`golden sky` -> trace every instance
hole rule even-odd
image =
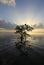
[[[44,34],[44,29],[36,28],[38,29],[35,29],[27,33],[33,34],[37,34],[35,33],[40,34],[40,33]],[[0,32],[15,32],[15,30],[12,30],[0,28]]]
[[[33,29],[35,30],[31,31],[27,33],[34,34],[37,35],[35,34],[41,35],[39,34],[44,34],[44,29],[36,28],[38,29]]]

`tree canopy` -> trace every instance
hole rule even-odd
[[[34,29],[30,26],[25,24],[26,25],[17,25],[16,28],[15,28],[17,33],[27,31],[25,30],[29,31],[32,31]]]
[[[20,52],[24,53],[26,49],[25,50],[26,46],[26,39],[28,35],[30,38],[30,34],[27,34],[27,31],[32,31],[34,28],[26,24],[24,25],[17,25],[15,29],[16,29],[16,33],[19,33],[20,35],[20,42],[17,43],[16,41],[16,46],[20,51]],[[22,49],[23,47],[24,51]],[[27,52],[26,51],[26,53],[27,53]]]
[[[21,35],[20,40],[21,38],[21,42],[23,42],[23,39],[24,37],[26,42],[26,35],[29,36],[31,35],[27,34],[27,31],[32,31],[33,29],[34,28],[26,24],[24,25],[17,25],[15,29],[16,29],[16,33],[19,33]]]

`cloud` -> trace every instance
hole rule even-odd
[[[40,24],[34,24],[33,27],[36,28],[44,28],[44,24],[42,23],[38,23]]]
[[[9,5],[13,6],[17,5],[16,4],[15,0],[0,0],[0,3]]]

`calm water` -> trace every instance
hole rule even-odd
[[[44,55],[44,35],[33,35],[32,38],[32,40],[30,40],[30,44],[31,44],[33,49],[37,52],[38,52],[43,55]]]
[[[13,51],[11,50],[15,47],[15,43],[17,40],[17,35],[16,35],[12,33],[0,33],[0,51],[2,51],[6,49],[8,51]],[[31,45],[31,49],[32,48],[37,52],[43,55],[44,55],[44,35],[32,35],[32,37],[27,39],[31,42],[26,44],[29,44]]]

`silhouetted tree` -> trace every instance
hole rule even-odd
[[[22,44],[25,37],[25,42],[26,40],[26,36],[30,36],[31,35],[27,34],[27,31],[32,31],[34,29],[30,26],[25,24],[26,25],[20,25],[16,26],[15,30],[16,28],[16,33],[19,33],[21,37],[20,38]]]
[[[26,25],[17,25],[15,29],[16,29],[16,33],[19,33],[20,35],[20,42],[18,42],[18,45],[16,42],[16,47],[21,50],[21,48],[25,47],[24,48],[25,50],[26,44],[26,40],[27,36],[31,36],[28,34],[27,35],[27,31],[32,31],[34,29],[30,26],[25,24]]]

